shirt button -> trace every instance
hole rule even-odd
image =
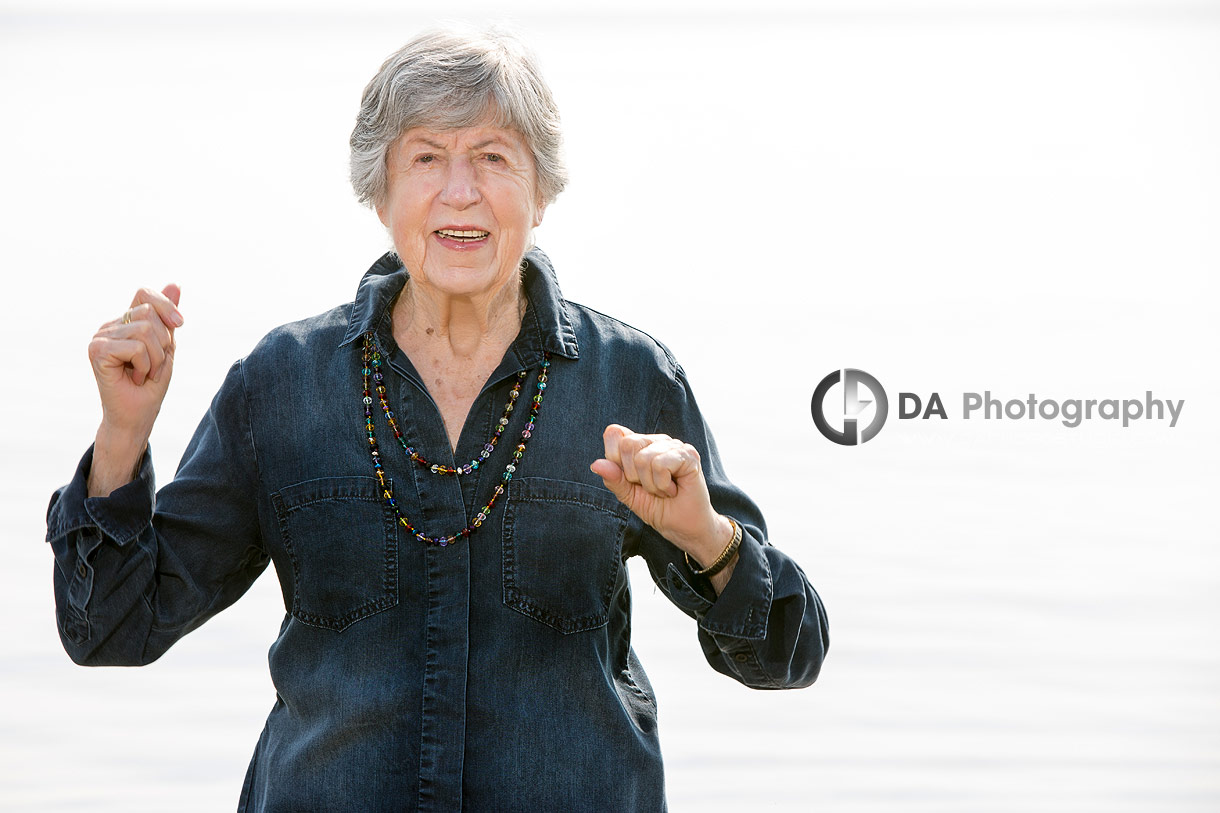
[[[733,656],[734,660],[739,663],[746,663],[749,659],[749,655],[743,652],[739,652]]]
[[[77,571],[78,575],[82,578],[86,577],[87,573],[85,562],[81,561],[78,564]]]

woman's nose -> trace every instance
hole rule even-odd
[[[456,209],[464,209],[478,202],[481,196],[478,187],[474,167],[468,159],[460,158],[450,162],[442,195],[442,202]]]

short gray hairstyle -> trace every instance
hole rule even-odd
[[[561,154],[562,142],[559,112],[533,55],[517,37],[499,28],[475,33],[454,28],[424,32],[388,58],[364,90],[361,106],[350,140],[350,177],[360,203],[373,207],[383,204],[387,193],[387,152],[403,133],[417,126],[442,131],[477,125],[491,118],[495,125],[519,132],[531,151],[536,169],[539,196],[544,205],[553,202],[568,181]]]

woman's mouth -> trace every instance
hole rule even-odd
[[[480,230],[437,229],[435,233],[443,238],[463,243],[475,242],[486,239],[490,233],[486,231]]]

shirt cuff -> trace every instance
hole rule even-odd
[[[671,562],[667,567],[670,594],[675,602],[697,618],[699,628],[711,634],[754,640],[766,638],[767,624],[773,593],[773,585],[770,565],[761,544],[745,525],[733,573],[721,594],[713,600],[706,596],[714,594],[706,577],[696,576],[688,570],[684,572]],[[696,584],[704,589],[696,589]]]
[[[74,531],[89,527],[96,527],[107,537],[120,546],[126,545],[143,531],[151,520],[155,498],[155,486],[150,446],[143,454],[136,477],[130,482],[113,491],[108,497],[88,497],[88,478],[92,465],[94,449],[91,445],[82,458],[71,482],[54,493],[49,504],[47,518],[47,542],[63,537]]]

